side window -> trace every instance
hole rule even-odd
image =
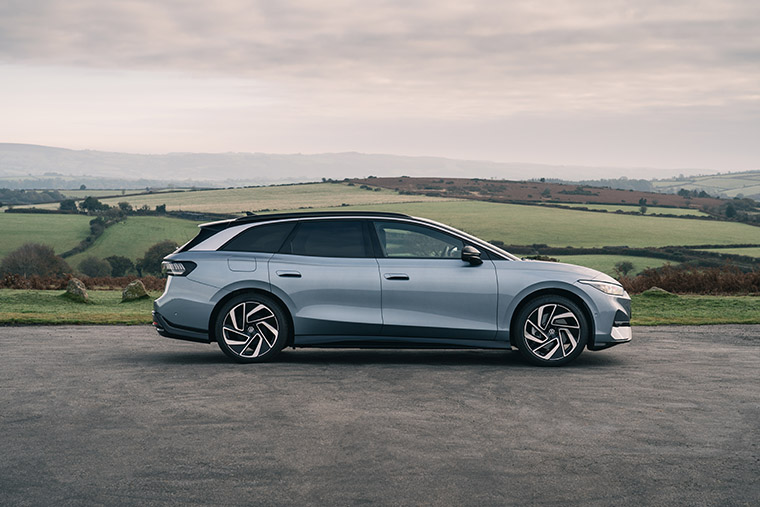
[[[219,249],[225,251],[258,252],[273,253],[279,251],[282,245],[290,233],[296,225],[296,221],[266,224],[250,227],[236,236]]]
[[[365,239],[363,223],[359,221],[341,220],[328,221],[324,220],[306,220],[299,223],[298,227],[291,239],[283,247],[280,252],[298,255],[328,257],[347,257],[360,258],[369,257]]]
[[[424,227],[400,222],[375,222],[374,225],[383,255],[389,258],[461,258],[464,243],[459,239],[444,233]]]

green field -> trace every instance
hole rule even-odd
[[[119,189],[98,189],[76,190],[60,190],[61,194],[70,199],[83,199],[89,196],[99,198],[103,196],[110,196],[119,195],[128,196],[131,194],[146,192],[144,188],[140,189],[129,189],[125,190]]]
[[[0,259],[26,242],[42,243],[53,247],[54,251],[59,254],[74,247],[89,234],[89,223],[91,217],[76,215],[55,215],[0,213]]]
[[[127,201],[135,208],[147,205],[152,208],[165,203],[168,210],[178,210],[221,213],[241,213],[251,211],[308,208],[348,205],[367,205],[388,203],[441,201],[445,199],[413,195],[402,195],[392,190],[370,191],[345,184],[316,183],[312,184],[209,190],[178,193],[144,195],[127,198],[106,199],[102,202],[114,206],[121,201]]]
[[[460,201],[413,203],[346,207],[340,209],[353,210],[395,211],[428,218],[445,223],[487,240],[499,240],[507,244],[527,245],[542,244],[553,246],[595,247],[608,246],[653,247],[682,245],[715,244],[760,243],[760,228],[738,223],[684,219],[580,212],[571,210],[522,205],[464,200]]]
[[[127,303],[121,303],[121,292],[116,290],[93,290],[89,292],[92,303],[86,304],[73,302],[62,296],[64,291],[0,289],[0,324],[149,324],[151,320],[152,299],[159,296],[160,292],[151,292],[151,298]],[[697,324],[760,323],[760,297],[677,296],[660,297],[633,295],[633,325]]]
[[[760,171],[749,171],[751,172],[734,173],[715,175],[688,177],[681,179],[656,180],[652,182],[655,189],[661,192],[675,192],[682,188],[689,190],[703,190],[712,195],[724,194],[729,197],[735,197],[740,194],[749,197],[760,195]]]
[[[147,217],[133,216],[106,229],[90,248],[67,259],[70,266],[75,269],[84,257],[91,256],[102,258],[117,255],[127,257],[134,261],[143,256],[146,250],[154,244],[164,240],[172,240],[181,245],[194,237],[198,232],[197,222],[174,218],[162,217]]]
[[[153,300],[159,296],[161,292],[151,292],[149,298],[121,304],[121,291],[116,290],[106,291],[88,291],[92,303],[85,304],[73,302],[62,295],[65,291],[35,290],[22,290],[0,289],[0,324],[148,324],[152,322],[151,313]]]
[[[632,325],[693,325],[716,324],[760,324],[760,297],[754,296],[708,296],[686,295],[664,297],[641,294],[632,296]]]
[[[760,247],[748,248],[722,248],[704,249],[704,251],[727,254],[736,255],[741,255],[760,258]]]
[[[697,209],[678,208],[647,206],[647,210],[646,214],[666,214],[680,216],[707,216],[707,214]],[[567,206],[575,208],[582,208],[606,210],[613,213],[618,210],[625,212],[639,212],[641,206],[635,205],[615,205],[593,204],[569,204],[562,203],[563,206]]]
[[[614,255],[568,255],[564,256],[552,256],[558,258],[561,262],[588,267],[605,273],[611,276],[615,276],[615,264],[619,262],[628,261],[634,265],[633,271],[629,273],[629,277],[635,275],[647,268],[654,268],[659,267],[669,262],[669,261],[657,258]]]

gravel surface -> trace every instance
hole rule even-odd
[[[526,366],[516,352],[480,351],[343,350],[288,350],[274,363],[255,365],[231,364],[217,347],[161,338],[149,327],[96,326],[0,327],[0,505],[50,505],[279,504],[302,505],[412,504],[449,505],[760,505],[760,326],[634,327],[634,342],[604,351],[586,352],[574,363],[561,369]]]

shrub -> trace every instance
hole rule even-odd
[[[160,275],[161,273],[161,263],[164,257],[170,254],[177,249],[178,245],[176,242],[169,240],[165,240],[154,245],[147,250],[143,258],[139,259],[135,265],[139,275],[147,274]]]
[[[111,256],[104,259],[108,261],[111,266],[112,270],[112,276],[116,277],[120,277],[125,275],[134,269],[134,265],[132,261],[128,258],[121,256]]]
[[[79,271],[83,274],[92,277],[100,277],[111,276],[112,272],[112,267],[108,261],[92,256],[88,256],[79,263]]]
[[[675,267],[667,263],[664,267],[647,269],[634,278],[623,277],[620,282],[629,293],[641,293],[653,287],[658,287],[672,293],[725,295],[752,294],[760,293],[760,270],[743,272],[734,266],[712,267],[707,268],[689,267]]]
[[[53,277],[58,277],[71,272],[71,269],[63,258],[56,256],[52,247],[46,245],[35,243],[26,243],[6,256],[0,265],[0,271],[3,275],[10,274],[20,275],[24,277],[34,276]]]

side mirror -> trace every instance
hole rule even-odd
[[[481,252],[474,247],[468,245],[463,248],[462,253],[461,259],[466,262],[468,262],[472,265],[479,265],[483,263],[481,256]]]

